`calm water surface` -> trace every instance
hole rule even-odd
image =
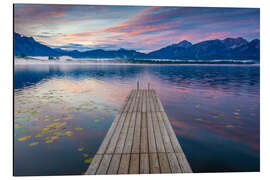
[[[156,90],[162,102],[179,141],[194,172],[255,171],[259,171],[259,153],[260,149],[259,142],[260,124],[259,79],[259,65],[244,65],[240,66],[230,65],[73,65],[69,64],[63,65],[15,65],[14,76],[14,165],[14,175],[56,175],[83,174],[86,170],[118,111],[130,90],[136,86],[136,81],[140,80],[143,87],[149,81]]]

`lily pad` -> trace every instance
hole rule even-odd
[[[58,139],[60,137],[56,136],[52,136],[51,139],[52,140]]]
[[[85,153],[84,154],[83,152],[83,155],[86,159],[89,155]]]
[[[96,123],[98,123],[100,121],[97,119],[93,121]]]
[[[92,162],[93,158],[91,157],[83,161],[87,164],[90,164]]]
[[[74,134],[70,131],[67,131],[63,134],[66,136],[72,136]]]
[[[17,141],[24,141],[32,137],[30,136],[25,136],[17,139],[19,140]]]
[[[46,127],[42,129],[41,132],[46,133],[50,131],[50,128]]]
[[[75,128],[76,131],[80,131],[84,129],[82,128]]]
[[[53,140],[49,139],[51,140],[46,140],[45,143],[53,143]]]
[[[237,112],[235,112],[234,115],[239,115],[239,113]]]
[[[80,152],[84,150],[84,149],[85,148],[81,147],[79,148],[78,149],[79,153]]]
[[[196,118],[195,120],[200,121],[204,120],[201,118]]]
[[[29,144],[30,147],[35,146],[39,144],[39,142],[34,142]]]

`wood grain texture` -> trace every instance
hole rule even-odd
[[[85,174],[87,175],[100,174],[129,174],[180,173],[192,173],[192,170],[181,147],[163,107],[161,102],[155,90],[151,89],[141,89],[137,90],[133,89],[130,92],[115,118],[105,137]]]

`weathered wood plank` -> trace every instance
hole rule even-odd
[[[140,141],[141,125],[141,114],[142,113],[138,112],[136,114],[136,121],[134,133],[134,138],[132,148],[132,153],[139,153],[140,151]]]
[[[167,157],[167,153],[158,153],[159,162],[160,166],[160,169],[161,173],[171,173],[171,168],[170,170],[169,162]]]
[[[132,113],[133,112],[137,112],[138,111],[139,97],[138,96],[139,92],[138,91],[135,99],[135,103],[133,109]]]
[[[145,113],[146,111],[146,91],[145,90],[141,91],[143,92],[142,101],[142,112]]]
[[[129,170],[130,158],[130,154],[122,154],[119,168],[118,173],[119,174],[128,174]]]
[[[103,155],[99,155],[97,154],[92,161],[85,174],[88,175],[92,175],[96,174],[98,168],[103,157]]]
[[[128,110],[126,111],[129,112],[133,112],[136,101],[136,96],[138,92],[139,91],[136,91],[134,96],[131,100],[130,106]]]
[[[151,112],[147,112],[147,120],[148,128],[147,126],[148,135],[149,151],[150,153],[157,152],[155,139],[153,125],[151,114]]]
[[[105,152],[110,141],[112,137],[114,132],[119,120],[120,120],[122,113],[120,114],[118,114],[114,120],[111,126],[104,139],[96,154],[104,154],[104,152]]]
[[[121,117],[112,137],[109,145],[106,151],[106,153],[113,153],[115,150],[116,145],[118,141],[121,130],[123,125],[126,118],[127,113],[122,113]]]
[[[172,173],[180,173],[182,172],[180,167],[176,156],[175,153],[167,153],[168,158],[170,166]]]
[[[156,112],[152,112],[152,114],[151,112],[152,118],[154,130],[155,139],[157,147],[157,152],[165,152],[165,149],[163,143],[163,139],[162,139],[160,130],[157,118]]]
[[[112,156],[111,154],[105,154],[103,157],[103,158],[98,169],[96,174],[106,174],[111,160]]]
[[[153,90],[151,90],[151,96],[153,104],[154,112],[158,112],[159,111],[156,100],[154,92],[155,94],[155,91]]]
[[[150,172],[151,174],[155,174],[160,173],[160,169],[158,157],[157,153],[150,153],[149,156]]]
[[[132,89],[129,94],[126,98],[123,104],[120,109],[120,113],[121,111],[122,113],[125,108],[128,102],[135,90],[133,89]]]
[[[164,108],[161,102],[159,97],[157,95],[156,97],[157,103],[159,107],[159,110],[163,112],[165,112]]]
[[[130,121],[131,117],[131,113],[127,113],[126,119],[125,119],[123,127],[121,130],[118,141],[116,146],[115,153],[122,153],[124,146],[128,131]]]
[[[145,153],[141,154],[140,155],[140,174],[149,174],[149,157],[147,153],[143,154]]]
[[[138,174],[139,172],[140,161],[140,157],[139,154],[131,154],[130,164],[129,173],[130,174]]]
[[[173,147],[175,152],[183,153],[183,152],[178,141],[176,136],[173,130],[166,114],[164,113],[166,112],[161,112],[164,122],[166,128],[169,136],[171,140],[172,144]]]
[[[134,113],[131,113],[131,117],[130,124],[128,131],[128,133],[125,143],[123,153],[131,153],[131,152],[133,141],[134,132],[136,120],[136,112],[132,112]]]
[[[122,111],[124,112],[128,112],[131,105],[133,99],[136,95],[137,91],[135,89],[132,93],[131,97],[130,97],[126,106],[124,110]]]
[[[121,154],[113,154],[112,159],[111,159],[107,174],[117,174],[120,163],[121,158]]]
[[[137,112],[141,112],[142,110],[142,91],[139,91],[138,102]]]
[[[182,153],[175,153],[179,163],[181,169],[183,173],[192,173],[192,170],[184,154]]]
[[[155,108],[152,94],[152,90],[149,91],[149,96],[150,108],[150,112],[155,112]]]
[[[148,142],[147,127],[147,118],[146,113],[142,112],[144,113],[141,113],[141,133],[140,148],[140,153],[148,153]]]
[[[166,153],[167,152],[174,152],[174,150],[172,146],[171,141],[167,132],[167,130],[164,124],[163,118],[160,112],[155,113],[157,114],[157,118],[159,123],[160,130],[161,132],[164,145]]]

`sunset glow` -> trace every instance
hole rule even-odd
[[[227,37],[242,37],[248,40],[259,38],[260,30],[259,9],[255,8],[207,8],[185,7],[158,7],[136,6],[101,6],[57,5],[46,5],[16,4],[14,7],[14,22],[15,32],[28,36],[34,37],[38,41],[50,46],[71,50],[76,49],[82,51],[93,49],[117,49],[121,48],[132,49],[142,52],[147,52],[158,49],[167,45],[178,42],[182,40],[187,40],[194,43],[210,39],[223,39]]]

